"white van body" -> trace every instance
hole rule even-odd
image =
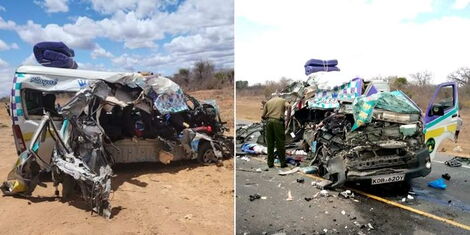
[[[103,80],[107,82],[113,83],[125,77],[132,77],[135,73],[123,72],[109,72],[54,68],[39,66],[21,66],[16,71],[13,81],[13,85],[10,98],[10,105],[13,133],[18,154],[26,150],[26,146],[30,145],[33,135],[42,119],[45,110],[49,112],[53,118],[55,124],[59,127],[62,125],[62,118],[56,111],[81,89],[87,86],[90,80]],[[114,156],[117,163],[136,162],[151,162],[160,161],[158,154],[160,150],[160,145],[158,140],[149,140],[125,139],[113,143],[119,150],[109,148]],[[47,133],[46,139],[41,145],[38,153],[49,160],[52,154],[55,142]],[[175,155],[173,160],[177,160],[191,157],[185,155],[183,149],[176,148],[173,154]]]

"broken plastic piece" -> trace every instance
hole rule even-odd
[[[307,167],[303,167],[300,169],[303,173],[308,174],[314,174],[318,171],[318,167],[316,166],[309,166]]]
[[[287,171],[279,171],[279,175],[287,175],[295,173],[299,171],[301,169],[298,167],[296,167],[292,169]]]
[[[290,189],[288,192],[288,196],[286,200],[288,201],[292,201],[293,199]]]
[[[443,178],[438,178],[440,179],[437,179],[428,183],[428,186],[433,188],[445,190],[447,187],[447,185],[445,183]]]
[[[442,179],[443,178],[448,181],[452,178],[451,177],[448,173],[446,173],[442,175]]]
[[[260,199],[261,197],[261,195],[260,195],[256,193],[257,194],[249,195],[249,200],[252,201],[257,200],[255,199]]]

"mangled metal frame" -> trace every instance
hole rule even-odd
[[[89,86],[79,91],[62,109],[60,113],[65,119],[59,132],[48,112],[44,115],[27,150],[20,154],[18,161],[5,182],[1,186],[2,192],[6,195],[30,196],[37,185],[43,185],[39,179],[40,172],[51,171],[55,187],[63,183],[63,197],[67,198],[73,194],[78,185],[83,199],[89,203],[91,211],[99,214],[107,218],[111,217],[111,206],[109,200],[109,196],[111,192],[111,179],[113,175],[111,167],[115,162],[113,156],[106,151],[103,144],[106,140],[112,146],[112,142],[99,122],[101,112],[106,104],[125,106],[129,104],[145,112],[153,107],[147,104],[153,100],[155,106],[162,105],[160,100],[146,98],[155,94],[151,92],[160,88],[161,82],[169,82],[157,77],[145,78],[139,75],[132,77],[126,77],[116,82],[126,86],[143,88],[137,100],[120,100],[111,95],[112,89],[107,82],[100,80],[90,82]],[[185,128],[180,138],[176,140],[168,140],[160,136],[156,136],[170,151],[176,146],[181,146],[191,159],[198,158],[198,144],[204,140],[214,150],[202,157],[203,162],[219,161],[224,157],[233,156],[233,139],[222,135],[223,131],[228,130],[221,121],[218,111],[217,113],[218,129],[211,136],[205,133],[200,133],[190,128]],[[38,153],[41,144],[48,135],[55,141],[52,158],[48,163]],[[204,112],[203,107],[197,100],[184,94],[184,100],[189,99],[196,103],[193,112]],[[174,107],[167,106],[163,108],[171,109]],[[182,111],[179,109],[174,112]]]
[[[318,91],[316,86],[310,82],[295,82],[279,92],[272,95],[279,95],[292,103],[292,110],[286,131],[286,144],[293,144],[307,152],[310,165],[315,165],[319,167],[319,174],[331,180],[331,187],[341,186],[347,181],[366,180],[375,175],[396,174],[406,174],[409,178],[428,175],[431,170],[429,154],[424,144],[423,125],[418,114],[402,114],[381,109],[377,109],[370,115],[374,121],[361,127],[357,131],[352,131],[355,120],[353,113],[353,104],[362,93],[362,80],[356,78],[350,82],[356,82],[355,86],[357,95],[328,100],[325,104],[318,100]],[[241,144],[248,140],[247,130],[263,132],[259,127],[263,123],[255,123],[250,126],[237,129],[237,143]],[[369,140],[367,136],[376,130],[383,130],[394,133],[384,133],[383,139]],[[359,156],[366,151],[373,153],[376,158],[359,160]],[[420,111],[419,107],[402,92],[390,92],[403,95],[409,104]],[[413,129],[412,133],[404,134],[400,132],[400,127]],[[313,95],[311,89],[316,90],[317,95]],[[363,98],[372,94],[368,91]],[[359,141],[363,136],[366,136],[364,141]],[[265,144],[258,140],[257,144]],[[298,116],[307,116],[302,119]]]

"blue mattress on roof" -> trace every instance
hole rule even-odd
[[[78,67],[76,63],[73,59],[74,51],[66,46],[63,42],[40,42],[35,45],[33,49],[34,54],[37,61],[42,65],[47,67],[70,68],[75,69]]]

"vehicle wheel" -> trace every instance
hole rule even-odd
[[[69,175],[64,174],[63,176],[62,189],[62,196],[64,200],[69,200],[73,198],[75,193],[75,189],[76,183],[73,177]]]
[[[211,145],[210,142],[206,141],[205,141],[200,144],[198,152],[198,161],[204,164],[208,164],[213,162],[217,162],[217,157],[216,157]]]

